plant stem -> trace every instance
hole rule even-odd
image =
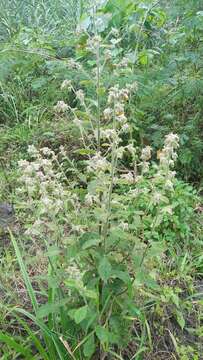
[[[98,153],[100,150],[100,135],[101,117],[100,99],[99,93],[100,87],[100,47],[98,43],[96,53],[97,71],[97,107],[98,111],[97,126],[97,145]]]

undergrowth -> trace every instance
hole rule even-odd
[[[70,22],[66,23],[68,8],[64,2],[39,2],[33,14],[31,8],[37,4],[16,2],[17,19],[12,16],[14,9],[10,3],[4,3],[9,10],[1,15],[0,90],[1,141],[0,146],[1,173],[0,244],[0,359],[54,359],[147,360],[164,359],[201,360],[203,351],[203,294],[202,219],[201,190],[201,161],[202,141],[201,137],[202,97],[201,81],[202,25],[202,11],[200,2],[174,1],[170,10],[166,2],[108,0],[97,2],[94,7],[81,2],[68,4]],[[15,212],[15,221],[9,217],[7,202]]]

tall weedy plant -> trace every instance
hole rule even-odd
[[[140,151],[133,142],[132,131],[125,112],[125,107],[132,94],[136,92],[137,84],[127,84],[123,89],[116,85],[107,90],[104,86],[101,74],[112,58],[112,48],[103,43],[98,35],[87,39],[87,48],[95,60],[93,70],[96,75],[96,102],[86,96],[86,90],[76,89],[71,80],[64,80],[61,86],[62,91],[72,91],[79,106],[72,108],[61,99],[54,108],[56,119],[61,116],[71,119],[80,132],[80,141],[84,146],[78,151],[83,160],[81,170],[67,156],[65,149],[61,146],[59,154],[48,148],[38,150],[32,145],[29,149],[29,160],[19,162],[21,175],[18,195],[25,213],[29,215],[26,226],[25,236],[33,239],[36,244],[40,240],[46,248],[48,271],[43,292],[47,291],[47,303],[39,307],[35,306],[36,318],[26,313],[41,329],[46,337],[46,347],[51,346],[52,358],[57,355],[64,360],[67,352],[72,359],[91,359],[94,355],[101,360],[115,358],[121,359],[122,349],[126,347],[130,341],[135,318],[145,327],[145,322],[139,308],[140,294],[144,287],[158,288],[154,266],[162,260],[165,244],[163,228],[165,219],[170,219],[173,213],[172,200],[175,181],[175,173],[172,169],[177,156],[178,136],[170,133],[165,139],[163,150],[158,153],[159,163],[150,163],[152,148],[148,145]],[[67,159],[70,167],[77,178],[83,179],[83,188],[79,187],[79,181],[67,179],[64,170]],[[68,65],[83,72],[82,66],[71,59]],[[122,66],[129,65],[124,60]],[[121,67],[119,63],[115,71]]]

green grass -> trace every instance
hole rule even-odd
[[[56,116],[54,106],[62,99],[75,109],[79,105],[72,92],[61,91],[60,87],[63,79],[71,79],[76,90],[82,88],[87,95],[88,111],[83,109],[77,113],[88,130],[89,108],[98,106],[95,102],[95,82],[91,80],[95,63],[86,47],[86,35],[74,34],[80,17],[83,13],[83,26],[90,21],[87,1],[58,1],[1,0],[0,8],[0,202],[14,203],[16,212],[16,222],[10,230],[0,229],[0,358],[4,360],[25,359],[48,360],[85,359],[99,359],[102,347],[107,353],[107,360],[146,360],[163,359],[201,360],[203,351],[203,313],[202,198],[198,196],[202,189],[202,98],[202,26],[201,1],[174,1],[169,9],[167,1],[160,2],[161,8],[152,9],[141,27],[140,44],[136,45],[138,24],[142,23],[145,6],[135,9],[133,2],[110,1],[103,5],[108,7],[99,12],[99,17],[112,12],[108,26],[100,34],[105,40],[109,30],[115,27],[121,31],[122,39],[114,54],[115,63],[124,55],[131,59],[137,46],[139,59],[127,70],[118,68],[118,75],[113,73],[114,67],[103,70],[99,91],[102,95],[101,108],[105,103],[107,89],[118,82],[123,88],[126,83],[138,82],[138,91],[126,106],[126,112],[133,130],[131,135],[136,145],[138,155],[143,145],[153,145],[153,162],[157,163],[156,152],[162,148],[164,135],[172,131],[179,134],[180,146],[176,168],[178,179],[172,196],[173,217],[167,217],[162,227],[153,233],[150,223],[152,215],[150,208],[146,210],[147,197],[150,193],[147,182],[143,186],[146,190],[142,203],[128,209],[130,216],[137,225],[133,233],[134,239],[144,245],[153,238],[150,256],[145,259],[146,267],[142,277],[136,278],[134,289],[136,295],[132,303],[124,298],[113,298],[104,294],[103,309],[97,302],[97,310],[101,311],[99,325],[92,317],[88,325],[81,320],[87,307],[96,314],[94,292],[96,272],[86,274],[86,283],[91,280],[91,288],[80,288],[80,284],[68,281],[68,264],[72,258],[76,258],[80,268],[79,250],[85,252],[83,237],[75,237],[70,232],[68,221],[71,217],[72,205],[66,204],[66,211],[61,218],[52,219],[42,238],[25,236],[24,231],[41,216],[38,200],[29,208],[29,198],[22,200],[18,192],[20,186],[20,176],[17,162],[22,159],[30,160],[28,146],[34,144],[37,148],[48,147],[58,153],[60,146],[64,145],[69,157],[63,168],[65,179],[61,183],[67,192],[66,201],[74,193],[83,201],[90,175],[84,173],[84,161],[91,150],[82,148],[79,132],[72,122],[72,115]],[[124,345],[109,345],[108,326],[121,331]],[[127,186],[116,187],[116,196],[123,196],[118,216],[125,217]],[[73,57],[82,64],[86,72],[67,69],[68,60]],[[90,238],[93,253],[87,253],[89,265],[93,262],[97,240]],[[103,250],[99,245],[96,257],[96,270]],[[104,282],[108,276],[108,263],[101,271]],[[126,322],[122,324],[117,320],[118,308]],[[122,171],[130,165],[127,155],[122,164]],[[89,213],[89,221],[95,223],[94,213]],[[86,218],[88,210],[85,206],[81,211]],[[140,221],[143,221],[143,234],[139,232]],[[93,180],[88,187],[93,192],[95,184]],[[162,21],[165,15],[166,20],[160,26],[156,19]],[[132,289],[130,285],[126,292],[130,296]],[[113,223],[119,220],[112,213]],[[127,134],[122,144],[128,143]],[[127,243],[122,243],[121,254]],[[97,219],[102,216],[98,210]],[[131,331],[127,329],[129,322]]]

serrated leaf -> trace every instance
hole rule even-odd
[[[87,289],[85,287],[83,292],[86,297],[92,299],[97,299],[98,296],[96,291],[92,290],[89,290]]]
[[[149,57],[148,59],[148,55],[145,51],[145,54],[143,51],[141,54],[140,52],[139,60],[140,64],[145,65],[149,64],[148,63]]]
[[[151,228],[155,228],[154,229],[160,225],[162,223],[163,219],[163,214],[159,214],[155,219],[151,225]]]
[[[95,350],[95,341],[94,334],[92,334],[85,343],[83,349],[85,357],[92,358],[90,357],[94,354]]]
[[[125,284],[130,285],[131,283],[131,279],[128,273],[123,271],[115,270],[117,271],[113,271],[112,276],[113,278],[117,278],[123,281]]]
[[[148,273],[142,271],[138,273],[136,277],[136,282],[139,284],[144,284],[148,287],[152,289],[158,289],[159,287],[159,285],[157,283]]]
[[[84,250],[91,248],[93,246],[95,246],[99,244],[100,243],[100,239],[98,238],[96,239],[90,239],[85,242],[82,247],[83,251]]]
[[[68,311],[68,315],[73,321],[74,319],[74,317],[76,309],[72,309]]]
[[[78,149],[73,152],[80,155],[91,155],[95,154],[95,151],[90,149]]]
[[[110,278],[111,274],[111,270],[112,268],[110,263],[108,259],[106,258],[108,257],[102,257],[104,258],[100,261],[98,269],[99,274],[101,278],[104,282],[108,282],[106,281]]]
[[[54,257],[60,255],[61,251],[58,247],[54,246],[51,246],[48,250],[44,255],[44,256],[49,257]]]
[[[185,325],[185,320],[182,313],[179,311],[177,311],[176,314],[177,321],[182,330],[184,329]]]
[[[166,247],[165,243],[164,243],[160,241],[161,242],[153,242],[150,249],[149,248],[148,255],[150,257],[158,257],[163,254],[163,253],[166,249]]]
[[[109,341],[109,334],[110,334],[108,330],[105,328],[99,325],[96,328],[96,334],[101,343],[105,343]]]
[[[76,310],[74,314],[74,319],[77,325],[78,324],[80,323],[86,318],[87,314],[88,306],[86,305]]]
[[[43,318],[47,316],[52,313],[55,313],[59,311],[61,307],[63,307],[67,304],[69,300],[68,299],[64,299],[58,302],[49,304],[49,303],[43,305],[38,309],[37,314],[36,314],[39,319]]]

